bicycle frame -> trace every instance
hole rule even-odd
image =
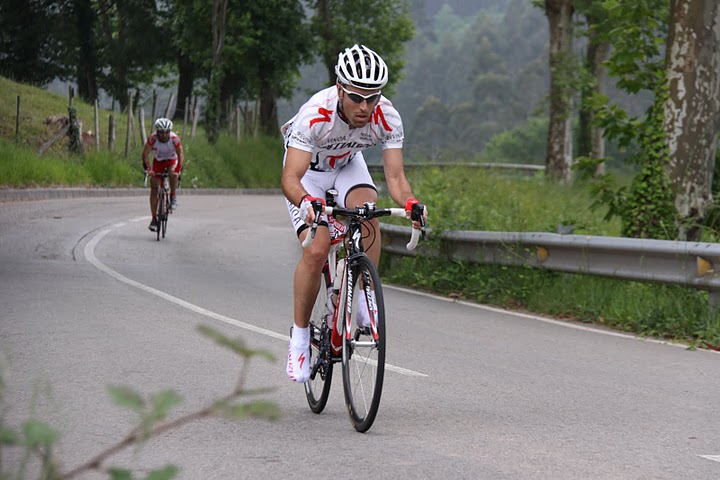
[[[327,214],[330,243],[327,259],[323,268],[323,288],[328,289],[318,293],[311,317],[310,348],[311,367],[310,378],[305,384],[306,397],[313,413],[321,413],[325,407],[332,382],[333,364],[342,363],[343,387],[347,411],[355,429],[360,432],[366,432],[373,423],[379,407],[384,376],[386,343],[386,320],[381,281],[376,267],[363,250],[363,225],[366,221],[382,216],[407,216],[404,209],[377,209],[374,203],[366,203],[362,207],[351,209],[335,208],[332,190],[327,192],[329,206],[323,206],[321,201],[313,202],[315,219],[309,233],[302,243],[305,248],[312,242],[322,213]],[[408,249],[414,248],[420,235],[420,230],[414,230]],[[360,316],[367,309],[368,317],[361,323],[352,317],[356,314]],[[344,258],[338,258],[341,244],[346,248]],[[422,227],[422,208],[420,204],[419,221]],[[353,332],[353,323],[358,325]]]
[[[358,258],[366,255],[362,241],[362,225],[365,220],[382,216],[398,216],[405,217],[405,210],[397,208],[377,209],[374,203],[367,203],[362,207],[355,209],[344,209],[328,206],[322,207],[322,211],[328,216],[328,228],[334,228],[339,223],[345,227],[345,231],[335,239],[331,230],[331,244],[326,263],[329,275],[328,284],[333,286],[333,291],[327,293],[337,299],[332,316],[332,327],[330,340],[333,356],[331,360],[336,363],[341,360],[336,357],[342,346],[342,336],[345,331],[345,340],[350,340],[352,336],[351,326],[353,317],[352,306],[352,298],[353,292],[348,290],[348,286],[354,285],[353,267]],[[318,211],[316,215],[316,222],[302,244],[306,248],[312,242],[320,216]],[[421,231],[414,228],[410,241],[407,246],[408,250],[414,249],[419,239]],[[371,319],[371,330],[374,342],[378,335],[374,319]],[[344,330],[338,322],[341,310],[345,312],[345,326]],[[339,250],[341,245],[345,246],[346,256],[342,259],[338,259]],[[347,225],[337,219],[333,215],[346,216],[350,219]],[[311,374],[313,379],[317,369],[316,365]],[[372,309],[373,305],[368,306]]]

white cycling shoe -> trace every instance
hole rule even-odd
[[[304,383],[308,381],[310,376],[309,339],[309,327],[303,329],[296,326],[294,326],[292,331],[289,349],[286,371],[287,375],[294,381],[298,383]]]

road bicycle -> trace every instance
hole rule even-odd
[[[304,385],[308,404],[314,413],[321,413],[326,406],[332,381],[333,365],[341,363],[346,407],[353,427],[360,432],[366,432],[373,424],[379,407],[384,377],[386,346],[385,309],[381,282],[377,269],[365,252],[363,241],[363,227],[372,229],[371,219],[386,216],[407,217],[403,208],[378,209],[374,203],[366,203],[361,207],[350,209],[338,208],[334,201],[337,191],[329,189],[325,207],[320,200],[312,203],[317,216],[302,246],[308,247],[313,239],[322,213],[326,213],[331,237],[331,245],[327,260],[322,271],[322,282],[310,319],[310,379]],[[421,229],[413,229],[411,239],[407,246],[408,250],[414,249],[421,235],[426,236],[423,220],[423,206],[419,204],[412,209],[411,218],[421,223]],[[359,316],[360,308],[366,308],[369,325],[359,326],[352,320]]]
[[[156,173],[154,176],[160,179],[157,191],[157,200],[156,219],[158,224],[156,229],[157,241],[159,241],[161,236],[165,238],[167,227],[168,218],[172,211],[172,207],[170,199],[170,191],[169,178],[170,174],[167,168],[161,173]],[[145,184],[147,184],[147,179],[148,175],[146,172],[145,177]]]

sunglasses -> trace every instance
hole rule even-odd
[[[377,92],[369,95],[364,95],[347,90],[343,85],[340,85],[342,90],[346,93],[350,100],[357,104],[361,104],[363,101],[367,101],[368,104],[373,104],[377,102],[381,96],[381,92]]]

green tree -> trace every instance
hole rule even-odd
[[[597,119],[609,138],[617,140],[621,146],[638,146],[627,160],[639,166],[639,171],[629,188],[615,186],[608,175],[602,176],[597,188],[602,202],[610,206],[608,215],[618,215],[622,221],[622,235],[631,237],[667,239],[676,237],[676,218],[673,206],[673,196],[666,168],[670,160],[666,136],[663,130],[664,119],[663,106],[668,96],[668,89],[664,57],[661,53],[666,40],[669,15],[668,3],[664,0],[608,0],[603,5],[607,13],[604,22],[598,29],[602,36],[601,40],[612,44],[612,51],[607,62],[609,74],[617,79],[618,86],[630,93],[637,93],[644,90],[651,92],[654,96],[652,104],[643,117],[633,117],[617,105],[609,103],[607,97],[599,96],[594,100]]]
[[[0,4],[0,74],[16,81],[42,85],[47,84],[58,76],[67,73],[61,61],[61,52],[54,40],[55,29],[60,12],[61,5],[50,0],[3,0]]]
[[[671,161],[665,166],[675,194],[674,204],[677,211],[679,238],[699,242],[702,225],[713,202],[711,189],[715,165],[715,156],[720,128],[720,3],[716,0],[672,0],[671,5],[670,26],[666,51],[666,62],[668,77],[668,95],[664,103],[664,129],[667,139]]]
[[[605,64],[610,52],[610,45],[598,30],[606,17],[606,12],[602,5],[603,0],[575,0],[578,12],[584,19],[585,29],[583,33],[587,38],[587,44],[585,54],[585,67],[588,77],[582,84],[579,114],[578,137],[578,156],[592,159],[593,170],[587,173],[594,175],[600,175],[604,173],[605,142],[603,129],[594,123],[595,114],[592,105],[592,98],[601,95],[605,95],[605,80],[607,75]]]
[[[560,182],[570,182],[572,178],[572,150],[571,117],[573,106],[573,99],[576,88],[576,83],[572,73],[578,71],[576,58],[573,52],[573,16],[575,9],[572,0],[544,0],[542,6],[548,19],[550,34],[549,55],[550,77],[549,102],[549,123],[546,162],[546,174],[549,179]]]
[[[315,10],[311,20],[312,31],[316,40],[317,50],[328,73],[328,84],[334,84],[336,79],[335,68],[338,53],[356,43],[365,45],[380,54],[389,68],[389,79],[386,91],[391,92],[393,87],[400,79],[404,64],[404,43],[409,41],[414,36],[414,27],[409,11],[409,3],[405,0],[305,0]]]
[[[100,67],[102,72],[97,83],[114,98],[119,101],[121,108],[125,108],[128,103],[128,90],[152,82],[158,77],[164,77],[168,72],[166,66],[172,58],[173,48],[172,37],[159,28],[160,24],[158,5],[154,0],[97,0],[96,5],[99,24],[99,33],[98,44],[99,56],[105,60]]]

